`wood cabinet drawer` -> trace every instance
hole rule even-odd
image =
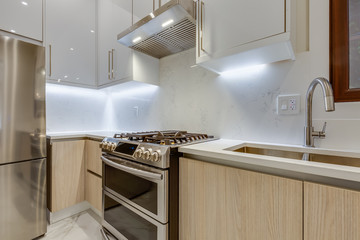
[[[92,172],[97,174],[100,176],[102,176],[102,165],[101,156],[102,152],[100,147],[99,146],[100,142],[92,140],[87,140],[86,143],[86,169],[92,171]]]
[[[86,173],[86,200],[96,209],[100,212],[101,212],[102,206],[102,178],[88,171]]]

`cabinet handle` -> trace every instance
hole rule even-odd
[[[193,1],[193,9],[194,11],[193,16],[196,21],[197,19],[197,5],[196,1]]]
[[[156,8],[155,5],[155,0],[153,0],[153,10],[154,12]],[[161,0],[159,0],[158,4],[159,2],[158,8],[162,7],[161,6]]]
[[[52,59],[51,61],[52,57],[52,47],[50,43],[49,46],[49,77],[51,77],[52,73]]]
[[[115,49],[112,49],[111,52],[112,59],[111,60],[111,79],[114,80],[114,53]]]
[[[134,167],[127,166],[127,164],[125,163],[118,163],[114,162],[103,156],[101,156],[103,163],[114,168],[121,170],[139,177],[143,177],[148,178],[152,180],[162,180],[164,179],[163,174],[159,173],[156,173],[148,171],[138,168],[134,166]]]
[[[110,60],[111,58],[110,57],[111,51],[108,51],[108,79],[110,80],[111,75],[110,74],[110,67],[111,69],[110,64]]]
[[[201,40],[200,45],[201,51],[204,51],[205,53],[205,49],[203,47],[203,9],[204,3],[205,2],[201,1],[201,37],[200,42]]]
[[[200,4],[200,0],[197,0],[196,7],[197,5],[196,10],[197,14],[196,12],[197,18],[196,17],[197,22],[197,33],[198,31],[197,41],[198,57],[200,57],[200,21],[199,17],[200,13],[199,14],[200,9],[199,4]]]

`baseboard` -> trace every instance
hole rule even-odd
[[[50,225],[51,224],[52,224],[66,218],[70,217],[86,210],[91,209],[92,209],[97,215],[99,211],[96,212],[94,208],[86,201],[84,201],[82,202],[67,208],[61,210],[56,212],[49,212],[51,211],[47,210],[47,219]]]

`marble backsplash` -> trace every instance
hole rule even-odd
[[[76,130],[113,130],[140,131],[159,129],[181,129],[197,132],[203,132],[223,138],[290,144],[303,144],[305,116],[305,95],[310,82],[315,78],[321,76],[329,78],[329,19],[329,2],[325,0],[309,0],[309,19],[310,23],[309,36],[309,51],[296,54],[296,60],[279,62],[252,69],[248,69],[222,75],[218,75],[199,67],[195,67],[195,49],[160,59],[160,82],[159,87],[130,83],[101,90],[89,90],[84,95],[71,97],[65,92],[65,98],[59,94],[51,91],[47,93],[47,127],[49,131]],[[315,92],[313,103],[313,116],[315,129],[321,129],[323,122],[327,120],[326,138],[316,141],[316,146],[328,148],[360,150],[360,103],[336,103],[336,112],[325,112],[322,94],[319,87]],[[299,115],[277,115],[276,106],[276,99],[279,94],[301,94],[301,110]]]

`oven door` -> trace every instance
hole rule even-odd
[[[168,222],[168,170],[162,170],[135,163],[131,161],[105,154],[101,157],[103,162],[103,188],[118,198],[164,224]]]
[[[168,224],[162,224],[141,212],[137,209],[129,205],[120,199],[105,191],[104,191],[103,198],[103,220],[102,225],[112,234],[117,238],[123,240],[144,240],[142,239],[151,240],[168,240]]]

